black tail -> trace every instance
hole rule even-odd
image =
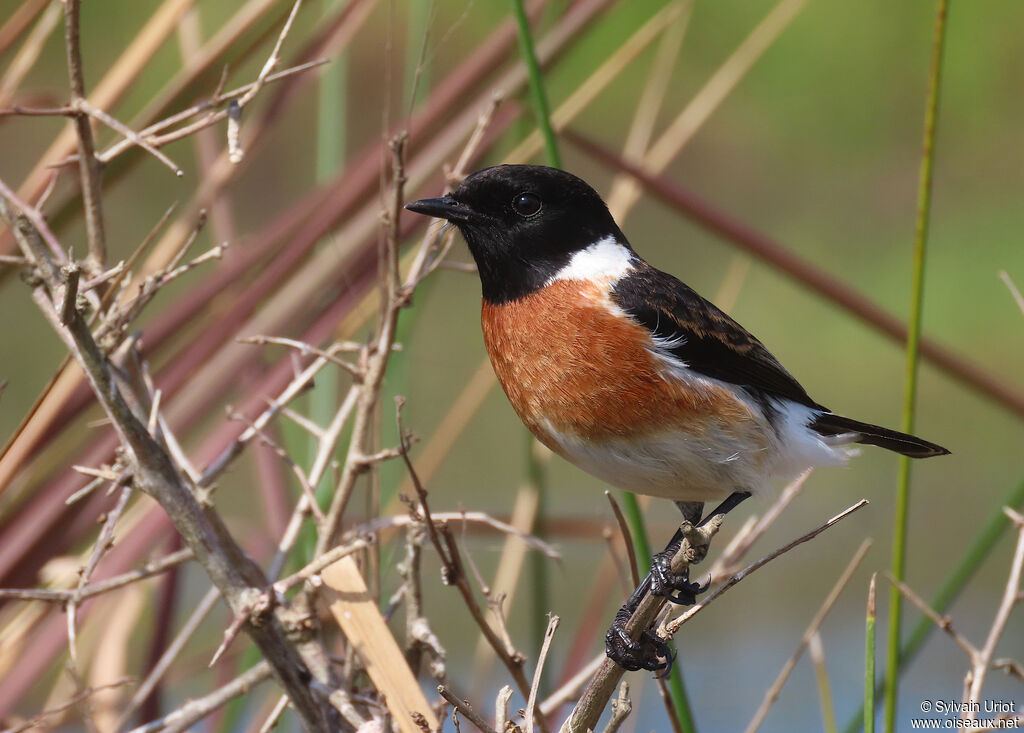
[[[878,446],[914,458],[925,458],[950,454],[950,451],[938,445],[907,434],[830,413],[823,413],[810,422],[810,428],[823,435],[829,436],[852,432],[858,436],[855,442]]]

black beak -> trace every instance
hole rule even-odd
[[[411,202],[405,205],[406,209],[416,213],[448,220],[452,222],[469,222],[475,213],[471,208],[455,199],[450,194],[440,198],[423,199]]]

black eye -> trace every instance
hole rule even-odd
[[[512,208],[519,216],[528,217],[535,215],[541,210],[542,204],[541,199],[534,194],[525,192],[517,195],[512,202]]]

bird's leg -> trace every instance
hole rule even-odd
[[[613,622],[606,633],[606,655],[619,666],[629,671],[636,671],[642,669],[651,671],[666,670],[662,676],[667,675],[673,661],[674,655],[669,645],[650,628],[643,629],[638,640],[633,640],[626,630],[627,624],[650,588],[651,575],[647,574],[616,614]]]
[[[696,601],[696,596],[705,591],[708,583],[703,584],[689,581],[689,567],[703,560],[709,548],[711,533],[702,530],[718,517],[723,517],[750,496],[750,492],[734,492],[706,517],[701,521],[702,504],[695,502],[676,502],[684,518],[684,522],[676,532],[664,550],[652,557],[650,590],[652,594],[666,597],[670,601],[679,605],[693,605]],[[694,555],[682,573],[674,573],[671,568],[672,561],[679,550],[684,538],[688,540]],[[686,531],[688,524],[690,531]]]
[[[676,501],[675,504],[682,515],[684,524],[677,530],[663,551],[653,556],[651,563],[652,568],[650,590],[653,594],[663,596],[678,604],[691,606],[695,601],[695,595],[705,590],[700,585],[689,582],[689,565],[679,574],[671,572],[671,564],[684,539],[683,527],[687,523],[698,527],[702,517],[704,503]]]
[[[701,520],[703,505],[698,502],[676,502],[684,517],[684,522],[675,533],[663,552],[652,557],[652,568],[619,610],[606,634],[606,655],[618,665],[629,671],[643,669],[651,671],[664,670],[662,676],[667,674],[675,657],[669,645],[650,628],[644,630],[635,642],[626,631],[626,625],[646,594],[662,595],[672,602],[689,605],[695,602],[697,594],[706,590],[706,585],[689,582],[688,569],[683,573],[672,573],[670,564],[686,538],[691,542],[691,547],[701,553],[700,560],[705,556],[714,530],[726,514],[750,496],[750,492],[734,492],[707,517]]]

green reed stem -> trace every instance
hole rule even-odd
[[[542,74],[537,57],[532,33],[522,0],[511,0],[513,14],[517,23],[520,54],[528,73],[529,88],[538,126],[544,141],[546,155],[549,165],[558,168],[562,168],[557,138],[551,122],[550,109]]]
[[[918,362],[924,286],[924,271],[930,213],[935,133],[941,81],[942,60],[946,31],[948,0],[938,0],[937,4],[923,138],[923,147],[918,192],[918,209],[915,238],[911,301],[906,352],[905,396],[903,410],[902,429],[908,433],[913,431],[918,378]],[[885,720],[887,733],[895,731],[900,653],[902,597],[894,586],[890,592],[885,693]],[[895,578],[903,580],[905,571],[909,505],[910,459],[903,457],[900,463],[891,570]]]

